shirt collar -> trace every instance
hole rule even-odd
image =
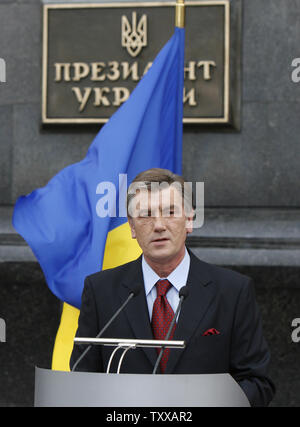
[[[186,285],[190,264],[190,257],[186,248],[185,249],[185,254],[183,259],[180,263],[171,273],[166,279],[168,279],[176,289],[179,292],[181,288]],[[158,280],[162,279],[157,274],[149,265],[145,259],[142,255],[142,269],[143,273],[145,290],[146,296],[150,293],[153,287],[154,287]]]

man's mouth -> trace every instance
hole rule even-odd
[[[151,241],[153,242],[162,242],[170,240],[169,239],[165,237],[163,238],[158,238]]]

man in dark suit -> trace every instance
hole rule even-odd
[[[87,277],[85,281],[77,337],[95,337],[136,286],[141,285],[141,290],[105,332],[105,337],[145,339],[163,339],[178,304],[180,288],[187,285],[188,295],[183,304],[170,338],[176,340],[186,340],[186,349],[165,351],[160,367],[162,373],[177,374],[230,373],[244,391],[252,406],[267,406],[274,395],[274,387],[267,374],[270,355],[263,335],[261,321],[255,298],[253,283],[250,278],[233,271],[208,264],[198,259],[185,247],[186,235],[192,231],[194,213],[191,199],[183,184],[183,178],[161,169],[152,169],[137,176],[129,190],[127,201],[128,217],[132,235],[138,242],[143,252],[142,256],[134,261],[111,270],[106,270]],[[122,373],[152,373],[157,357],[157,350],[148,348],[139,348],[127,353],[122,365]],[[87,371],[105,372],[112,351],[110,347],[94,346],[78,364],[78,370]],[[71,368],[84,350],[84,346],[74,346],[70,364]],[[154,187],[152,183],[167,183],[165,187]]]

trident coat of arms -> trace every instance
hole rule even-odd
[[[122,17],[122,47],[126,48],[128,52],[132,57],[136,57],[141,51],[143,47],[147,46],[147,16],[144,14],[137,23],[137,13],[133,11],[132,16],[132,25],[124,14]]]

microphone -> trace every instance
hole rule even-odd
[[[135,285],[131,287],[131,291],[127,299],[115,313],[111,318],[100,331],[95,338],[100,338],[106,330],[111,324],[114,321],[127,305],[132,298],[138,295],[141,289],[141,287],[139,284],[135,284]],[[73,366],[71,372],[74,372],[76,368],[78,365],[86,355],[90,349],[91,349],[92,345],[89,345],[76,361]]]
[[[168,331],[165,337],[165,340],[168,340],[170,336],[171,332],[173,328],[179,312],[181,308],[182,304],[184,300],[188,295],[189,294],[189,290],[187,286],[183,286],[180,290],[179,292],[179,296],[180,300],[175,313],[174,315]],[[160,351],[159,355],[156,361],[152,374],[156,374],[157,370],[165,349],[164,345]]]

